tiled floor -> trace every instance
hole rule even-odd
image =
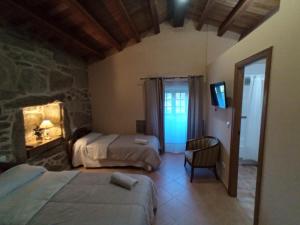
[[[159,170],[154,172],[149,173],[142,170],[132,169],[93,169],[88,171],[93,172],[105,172],[120,171],[128,173],[136,173],[146,175],[152,178],[157,185],[159,202],[155,225],[249,225],[252,223],[250,218],[241,204],[240,200],[229,197],[222,183],[216,180],[213,172],[205,169],[197,169],[195,172],[195,178],[192,184],[189,181],[189,169],[185,169],[183,165],[184,157],[182,154],[174,154],[168,153],[162,156],[162,164]]]
[[[245,210],[248,216],[248,217],[253,218],[254,212],[255,198],[256,182],[257,172],[257,168],[256,166],[246,165],[240,165],[239,167],[238,188],[238,195],[237,199],[240,201],[241,205]]]

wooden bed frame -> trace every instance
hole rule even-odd
[[[73,156],[73,147],[76,141],[86,135],[90,133],[91,131],[91,129],[84,127],[76,129],[70,137],[68,141],[67,151],[70,164],[73,169],[74,167],[72,162]]]

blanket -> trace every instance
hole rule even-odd
[[[117,224],[128,225],[151,225],[154,220],[154,211],[157,207],[156,190],[154,185],[151,179],[145,176],[139,175],[130,175],[139,182],[129,191],[125,189],[114,185],[110,183],[111,174],[87,173],[72,171],[66,171],[64,172],[46,172],[8,193],[5,198],[0,199],[0,217],[1,225],[51,225],[55,224],[66,225],[98,224],[105,225],[113,225]]]

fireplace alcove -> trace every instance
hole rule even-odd
[[[27,152],[32,151],[36,148],[55,140],[60,139],[65,137],[64,131],[63,116],[63,106],[62,102],[56,101],[48,104],[33,106],[25,107],[22,109],[24,122],[24,132],[25,144]]]
[[[3,112],[8,116],[0,116],[0,120],[5,120],[4,122],[0,121],[0,125],[5,124],[5,129],[0,129],[3,135],[10,137],[7,141],[7,144],[2,142],[0,147],[0,167],[5,168],[21,163],[27,163],[33,165],[40,165],[45,167],[49,170],[64,170],[70,168],[70,164],[66,149],[66,144],[72,130],[81,127],[90,127],[91,123],[91,114],[89,96],[85,90],[70,90],[63,93],[59,93],[52,95],[27,96],[15,99],[3,105]],[[41,124],[44,119],[49,120],[53,123],[54,127],[49,130],[49,135],[52,135],[51,140],[43,140],[43,143],[36,144],[33,134],[32,128]],[[61,110],[56,115],[52,113],[40,113],[38,109],[44,107],[51,109],[57,107]],[[35,117],[32,123],[27,126],[25,123],[26,119]],[[24,115],[24,108],[26,113],[36,110],[35,115]],[[56,107],[54,103],[59,103]],[[29,140],[33,140],[33,145]]]
[[[66,148],[66,140],[70,133],[70,125],[68,113],[64,103],[60,100],[53,100],[51,97],[48,101],[42,98],[35,97],[33,102],[23,102],[23,107],[19,108],[17,111],[14,124],[18,124],[17,126],[13,126],[13,133],[17,133],[19,135],[13,140],[18,147],[18,151],[16,152],[17,164],[20,163],[25,162],[32,165],[41,165],[52,171],[64,170],[70,168]],[[37,140],[36,135],[34,135],[34,129],[41,126],[44,121],[50,121],[53,126],[46,129],[41,129],[42,135],[41,139]],[[49,139],[44,138],[47,131]]]
[[[81,127],[90,127],[91,123],[91,112],[89,98],[86,89],[80,90],[71,89],[64,92],[51,95],[33,95],[16,98],[4,104],[3,107],[2,116],[0,116],[0,128],[1,136],[7,136],[6,143],[2,142],[0,145],[0,167],[5,168],[21,163],[28,163],[32,165],[40,165],[45,167],[49,170],[64,170],[70,168],[70,164],[66,149],[66,143],[70,135],[72,130]],[[36,116],[40,119],[35,123],[31,124],[29,131],[26,131],[25,124],[26,119],[24,116],[23,109],[35,109],[45,105],[52,104],[56,101],[60,106],[61,120],[57,120],[57,118],[49,116],[50,117]],[[46,143],[38,146],[34,144],[26,144],[26,134],[32,132],[32,127],[36,125],[40,125],[40,122],[45,119],[50,120],[56,127],[49,131],[50,136],[54,133],[57,138],[54,138]],[[61,129],[60,133],[57,131]],[[31,140],[33,135],[31,134]]]
[[[64,153],[65,143],[64,120],[64,116],[63,103],[59,101],[54,101],[54,102],[42,105],[32,106],[22,108],[23,115],[24,131],[25,147],[26,151],[27,161],[33,164],[37,164],[43,165],[50,170],[55,170],[66,169],[65,155]]]

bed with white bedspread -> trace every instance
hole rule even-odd
[[[103,225],[114,225],[118,224],[127,225],[149,225],[153,224],[154,216],[154,212],[157,206],[156,191],[155,187],[151,179],[145,176],[137,175],[128,175],[138,180],[137,184],[130,190],[128,190],[110,183],[111,174],[86,173],[75,171],[50,172],[42,167],[32,166],[22,164],[7,171],[0,175],[0,225],[51,225],[55,224],[66,225],[80,225],[84,224]]]
[[[104,135],[100,133],[91,132],[84,128],[80,128],[74,132],[74,133],[69,144],[69,153],[71,156],[72,165],[75,167],[82,165],[87,168],[107,167],[126,166],[131,166],[144,168],[144,169],[149,171],[157,169],[160,165],[161,162],[159,154],[159,149],[160,145],[158,140],[156,137],[148,135],[115,135],[117,134]]]

